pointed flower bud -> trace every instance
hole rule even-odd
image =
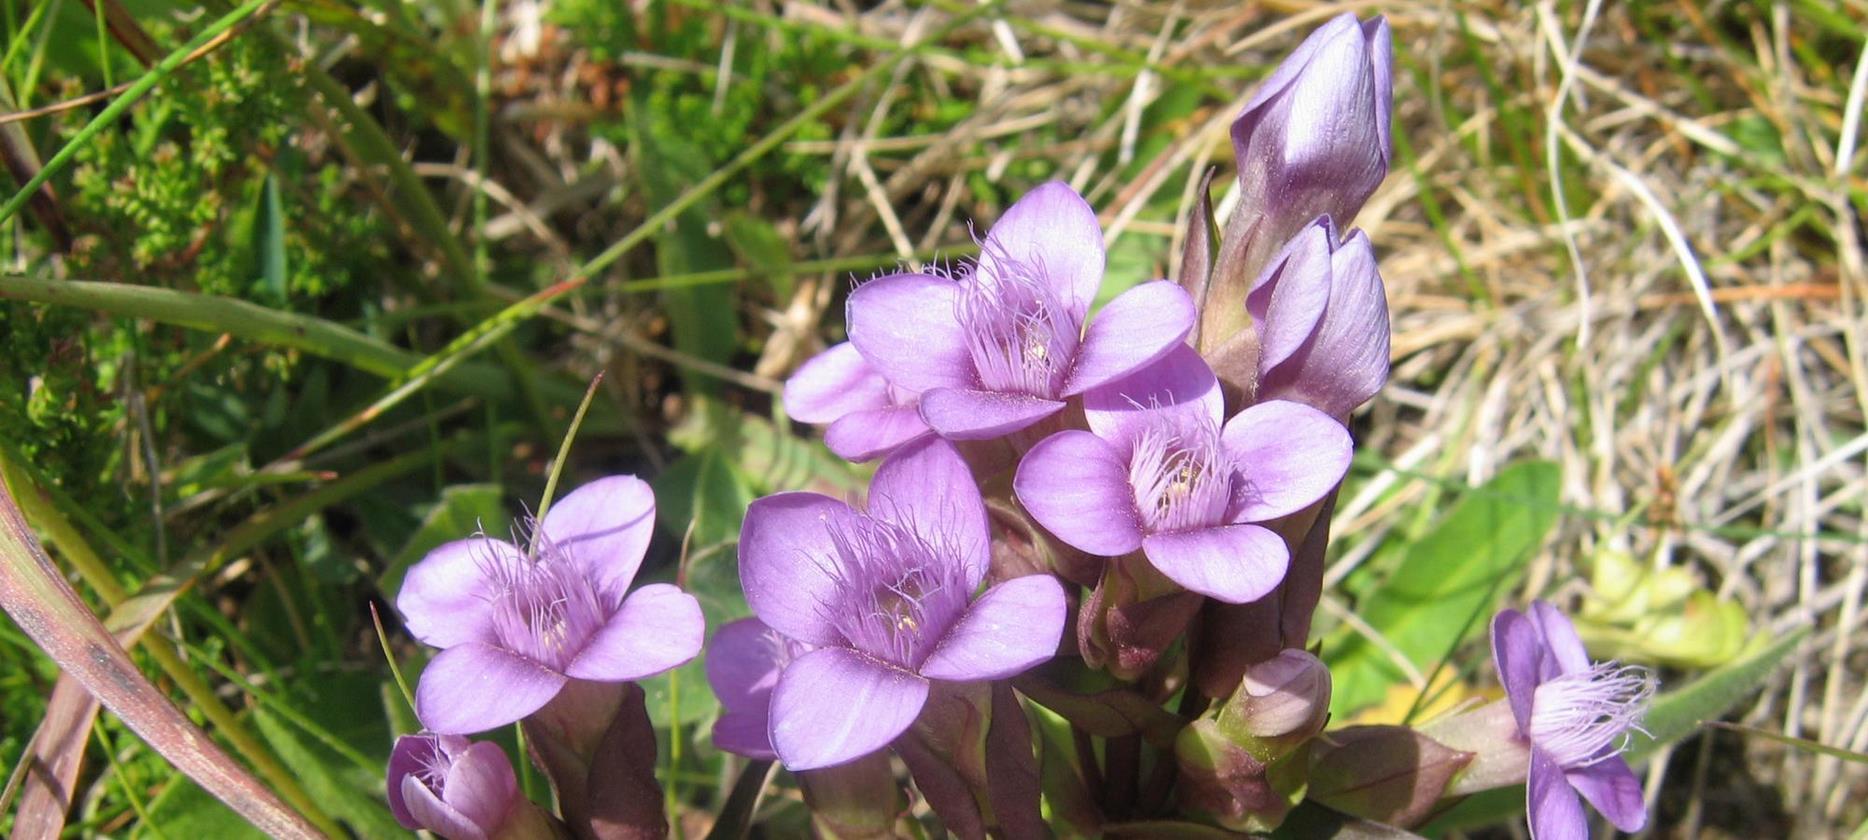
[[[514,772],[504,752],[494,743],[469,741],[462,736],[425,734],[399,736],[392,751],[387,770],[387,795],[392,814],[403,827],[413,830],[424,829],[449,840],[471,840],[537,838],[553,836],[544,817],[520,795]]]
[[[1332,682],[1326,665],[1307,651],[1287,648],[1274,658],[1249,667],[1235,695],[1220,709],[1219,718],[1222,726],[1231,726],[1267,745],[1307,739],[1321,730],[1328,719]]]
[[[1385,290],[1369,240],[1362,231],[1353,231],[1339,244],[1330,218],[1320,216],[1293,236],[1252,287],[1245,303],[1259,338],[1255,400],[1289,400],[1303,403],[1342,420],[1386,385],[1390,369],[1390,324]]]

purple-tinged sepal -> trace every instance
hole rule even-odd
[[[541,840],[558,836],[551,819],[522,795],[507,755],[491,742],[471,742],[462,736],[425,734],[398,736],[388,763],[386,784],[389,807],[399,824],[411,830],[426,830],[449,840]]]
[[[1250,668],[1231,697],[1213,711],[1184,730],[1176,744],[1176,756],[1187,784],[1184,799],[1189,807],[1210,814],[1225,827],[1242,831],[1266,831],[1276,828],[1306,792],[1311,741],[1328,721],[1331,683],[1327,667],[1306,651],[1291,649]]]
[[[1416,730],[1400,726],[1379,725],[1350,727],[1324,733],[1314,740],[1308,797],[1342,813],[1405,828],[1420,824],[1437,812],[1453,781],[1473,760],[1475,754],[1451,748]]]

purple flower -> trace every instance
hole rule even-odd
[[[570,679],[618,682],[640,679],[683,664],[697,655],[705,625],[696,599],[669,584],[651,584],[626,595],[652,534],[655,509],[650,486],[632,476],[615,476],[588,483],[551,506],[526,549],[482,535],[441,545],[411,568],[396,602],[412,635],[442,650],[423,672],[416,696],[417,712],[428,729],[453,735],[482,731],[519,720],[550,702]]]
[[[708,648],[706,671],[710,686],[719,699],[722,710],[713,727],[713,740],[718,748],[751,758],[771,760],[776,758],[769,731],[771,695],[780,674],[786,666],[812,648],[782,635],[754,617],[730,622],[718,630]]]
[[[784,408],[793,419],[812,424],[828,424],[824,439],[828,447],[840,457],[859,462],[882,456],[931,431],[919,414],[919,394],[891,384],[864,359],[851,342],[840,343],[809,359],[784,383]]]
[[[904,447],[883,461],[872,481],[866,511],[812,492],[781,493],[754,501],[745,516],[740,543],[740,575],[747,602],[760,621],[787,641],[758,638],[758,628],[744,624],[719,641],[708,662],[711,675],[729,678],[721,695],[730,715],[756,707],[760,681],[773,671],[767,730],[771,751],[793,771],[845,763],[885,747],[913,723],[928,699],[930,680],[965,682],[1002,679],[1051,657],[1061,637],[1066,610],[1063,588],[1050,576],[1024,576],[994,586],[974,598],[988,568],[989,540],[986,511],[972,474],[949,442],[931,438]],[[729,740],[726,748],[757,750],[756,738]]]
[[[1157,570],[1187,589],[1228,603],[1245,603],[1263,596],[1282,580],[1289,558],[1283,539],[1258,523],[1299,511],[1327,493],[1344,476],[1352,444],[1343,426],[1315,409],[1292,402],[1268,401],[1251,406],[1221,426],[1221,398],[1215,376],[1191,349],[1179,345],[1165,360],[1084,396],[1089,431],[1063,431],[1042,440],[1022,459],[1013,484],[1019,500],[1038,522],[1064,542],[1089,553],[1114,557],[1140,549]]]
[[[1231,128],[1246,210],[1264,214],[1272,244],[1280,242],[1321,213],[1348,223],[1386,176],[1391,152],[1392,46],[1388,25],[1381,17],[1359,23],[1353,15],[1343,13],[1312,33],[1259,87]]]
[[[1009,208],[986,237],[978,263],[956,278],[910,273],[887,276],[858,287],[849,297],[847,317],[851,342],[866,361],[895,387],[920,396],[920,417],[941,436],[960,440],[996,438],[1028,427],[1062,410],[1066,399],[1125,375],[1161,357],[1187,335],[1195,316],[1192,300],[1178,286],[1162,280],[1138,285],[1109,302],[1085,331],[1087,313],[1101,283],[1104,266],[1102,235],[1093,209],[1065,183],[1053,182],[1037,187]]]
[[[1384,287],[1369,240],[1359,229],[1338,244],[1330,217],[1319,217],[1295,235],[1252,286],[1245,304],[1257,325],[1260,341],[1257,399],[1292,399],[1343,419],[1382,388],[1389,376],[1390,326]]]
[[[387,795],[391,812],[402,826],[411,830],[425,829],[450,840],[482,840],[498,836],[512,819],[522,800],[508,757],[497,745],[486,742],[473,743],[460,736],[423,734],[397,737],[387,769]]]
[[[1578,793],[1622,832],[1638,832],[1647,821],[1640,784],[1621,754],[1629,729],[1636,729],[1655,686],[1647,670],[1614,662],[1591,663],[1570,621],[1548,602],[1536,601],[1528,614],[1509,609],[1499,612],[1492,624],[1494,658],[1521,738],[1529,743],[1528,814],[1532,836],[1549,840],[1587,839],[1589,829]]]

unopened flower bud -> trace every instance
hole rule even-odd
[[[1221,711],[1219,718],[1222,726],[1233,726],[1259,739],[1306,739],[1320,731],[1328,718],[1332,684],[1327,666],[1311,654],[1303,650],[1287,649],[1275,657],[1249,668],[1237,692]]]
[[[388,765],[387,792],[391,811],[401,825],[412,830],[425,829],[450,840],[466,840],[546,838],[554,836],[546,817],[520,795],[513,769],[501,748],[489,742],[474,743],[461,736],[423,734],[398,737]]]

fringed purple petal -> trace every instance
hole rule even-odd
[[[1528,825],[1533,840],[1589,840],[1587,820],[1580,798],[1558,765],[1541,751],[1533,748],[1527,788]]]
[[[1288,550],[1281,537],[1263,527],[1247,524],[1235,524],[1175,533],[1152,534],[1143,539],[1143,550],[1150,563],[1164,575],[1187,589],[1226,603],[1244,603],[1257,600],[1273,589],[1283,579],[1289,560]]]
[[[951,443],[937,438],[929,438],[900,449],[883,462],[872,479],[866,509],[870,516],[894,523],[922,535],[935,538],[944,550],[936,555],[935,560],[959,560],[965,567],[964,578],[969,594],[985,576],[990,557],[990,542],[986,509],[971,470]]]
[[[685,664],[698,654],[704,637],[705,623],[699,604],[694,597],[669,584],[650,584],[632,592],[617,611],[589,640],[567,667],[566,674],[574,678],[602,682],[620,682],[641,679]]]
[[[1252,405],[1226,423],[1221,436],[1223,449],[1244,480],[1234,482],[1235,501],[1230,513],[1234,522],[1259,522],[1294,513],[1320,499],[1340,482],[1352,458],[1352,442],[1346,429],[1335,420],[1314,408],[1296,403],[1276,400]]]
[[[847,520],[857,515],[847,504],[816,493],[790,492],[759,498],[749,506],[743,522],[739,547],[740,577],[748,605],[761,620],[784,635],[812,645],[832,644],[842,639],[825,611],[838,589],[832,572],[838,556],[827,526],[830,522]]]
[[[1631,834],[1641,831],[1646,826],[1647,816],[1642,787],[1639,780],[1623,758],[1616,756],[1565,773],[1568,783],[1620,831]]]
[[[831,423],[824,433],[825,444],[837,455],[853,462],[863,462],[884,456],[920,437],[930,435],[932,431],[921,417],[918,404],[914,404],[853,412]]]
[[[1076,549],[1103,556],[1119,556],[1140,548],[1143,536],[1128,478],[1128,465],[1110,443],[1088,432],[1072,430],[1051,435],[1032,448],[1019,463],[1013,484],[1018,500],[1047,531]]]
[[[1178,344],[1159,360],[1122,378],[1084,392],[1083,403],[1087,424],[1095,434],[1114,445],[1118,453],[1128,453],[1135,438],[1166,417],[1171,424],[1185,427],[1218,426],[1223,416],[1223,399],[1216,376],[1196,351],[1184,344]]]
[[[449,648],[436,656],[422,673],[416,692],[416,708],[421,721],[429,730],[447,734],[467,734],[481,732],[515,722],[537,710],[557,695],[566,682],[566,676],[492,646],[472,642]]]
[[[771,740],[781,761],[794,772],[846,763],[884,748],[911,725],[926,703],[929,687],[927,680],[845,648],[824,648],[806,654],[790,664],[779,678],[772,700]]]
[[[497,590],[484,573],[497,557],[518,558],[519,551],[507,541],[478,536],[446,543],[432,550],[420,561],[409,568],[397,596],[396,605],[411,635],[428,645],[444,648],[469,642],[491,642],[495,636],[492,600]]]
[[[1031,426],[1063,409],[1065,402],[1018,394],[953,388],[936,388],[922,394],[920,409],[923,420],[941,436],[955,440],[983,440],[997,438]]]
[[[598,479],[580,487],[553,503],[540,526],[541,534],[555,550],[581,568],[598,589],[613,597],[622,593],[634,579],[654,530],[655,500],[649,484],[633,476],[621,475]]]
[[[918,670],[927,678],[962,682],[996,680],[1011,677],[1053,657],[1063,633],[1067,607],[1063,587],[1050,575],[1033,575],[1015,578],[988,589],[954,624]]]
[[[972,360],[956,311],[960,287],[949,279],[921,274],[895,274],[858,285],[848,297],[846,316],[850,340],[872,367],[895,386],[917,393],[935,387],[974,387]]]
[[[805,423],[826,424],[857,411],[885,408],[890,405],[889,385],[882,375],[871,367],[852,343],[846,341],[831,347],[808,360],[785,382],[783,396],[786,413],[792,418]]]
[[[1077,324],[1082,324],[1101,284],[1105,267],[1105,254],[1102,232],[1093,208],[1065,182],[1051,181],[1031,190],[1018,200],[992,225],[982,250],[978,270],[983,281],[992,282],[1001,270],[998,261],[1004,256],[1037,268],[1051,285],[1056,296],[1065,303]]]
[[[1120,294],[1100,310],[1089,326],[1065,384],[1064,395],[1071,396],[1107,384],[1143,368],[1167,355],[1174,347],[1182,346],[1197,317],[1192,299],[1177,285],[1164,279],[1138,285]]]

